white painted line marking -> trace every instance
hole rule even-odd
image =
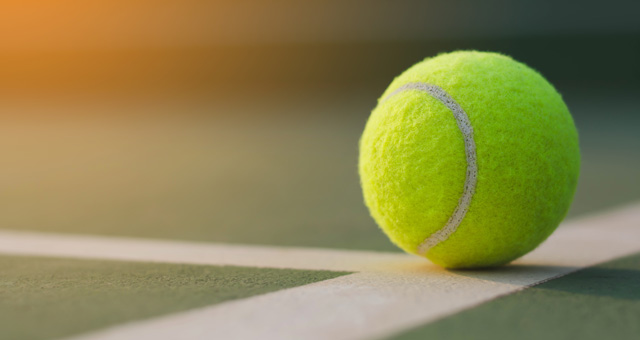
[[[75,340],[138,339],[245,339],[249,338],[272,339],[358,339],[375,338],[393,334],[472,307],[495,298],[579,269],[640,251],[640,204],[606,214],[567,223],[540,247],[511,266],[489,271],[447,271],[406,255],[343,251],[229,246],[92,237],[58,236],[51,240],[49,235],[3,232],[1,238],[10,237],[14,243],[3,240],[0,244],[0,252],[16,254],[50,255],[127,260],[164,261],[168,256],[181,256],[172,262],[205,264],[233,264],[283,268],[277,263],[292,264],[295,268],[345,270],[360,268],[360,272],[308,285],[118,326],[79,336]],[[169,255],[163,254],[162,249],[169,250]],[[223,257],[203,259],[202,257],[219,256]],[[124,254],[137,247],[136,252]]]
[[[133,238],[26,232],[0,230],[0,253],[20,255],[52,256],[88,259],[101,259],[131,261],[211,265],[227,265],[257,267],[341,271],[359,272],[364,271],[382,271],[406,264],[425,265],[426,259],[401,253],[393,253],[284,247],[256,246],[137,239]]]

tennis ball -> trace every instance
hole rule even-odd
[[[578,135],[571,116],[559,93],[536,71],[504,55],[473,51],[458,51],[426,59],[410,68],[395,79],[381,97],[370,116],[360,141],[359,170],[365,201],[373,218],[396,245],[408,252],[428,257],[432,262],[448,268],[490,267],[508,263],[534,249],[552,233],[567,213],[575,191],[580,165]]]

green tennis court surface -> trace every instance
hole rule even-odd
[[[0,233],[0,253],[19,255],[1,257],[3,296],[1,308],[5,332],[10,338],[43,339],[78,334],[77,339],[204,339],[214,334],[222,338],[325,338],[338,333],[340,338],[419,337],[447,334],[446,338],[486,337],[509,338],[525,331],[532,337],[564,338],[568,334],[580,334],[585,338],[595,339],[610,332],[613,324],[618,338],[633,338],[637,331],[639,252],[637,220],[640,215],[640,205],[635,205],[567,223],[539,248],[509,266],[492,270],[468,271],[446,271],[414,256],[395,253],[329,250],[325,249],[236,245],[56,234],[51,233],[4,231]],[[588,319],[588,328],[580,323]],[[23,257],[30,254],[41,257]]]
[[[62,337],[115,325],[125,322],[176,312],[307,284],[343,275],[337,272],[209,266],[104,261],[49,258],[0,256],[0,266],[2,273],[0,280],[0,322],[3,339],[48,339]]]
[[[0,135],[1,144],[16,146],[4,152],[5,162],[0,172],[4,190],[0,193],[0,224],[8,232],[0,235],[2,339],[48,339],[74,337],[85,339],[203,339],[216,335],[226,338],[321,338],[358,339],[381,338],[565,338],[575,335],[588,339],[633,338],[637,331],[640,236],[636,235],[640,189],[636,151],[640,145],[633,128],[633,100],[621,93],[609,117],[600,114],[612,97],[568,96],[570,107],[577,113],[583,152],[581,182],[568,222],[533,256],[496,272],[446,272],[422,260],[399,253],[376,227],[363,205],[356,170],[357,142],[371,104],[369,98],[349,99],[334,97],[328,102],[311,99],[223,105],[224,101],[194,105],[75,105],[51,107],[28,106],[33,113],[48,112],[65,119],[4,117]],[[225,112],[224,118],[211,117],[203,113]],[[307,109],[309,115],[286,114]],[[82,117],[83,110],[93,110],[94,115]]]

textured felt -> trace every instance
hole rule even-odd
[[[501,54],[471,51],[459,51],[430,58],[413,66],[394,80],[383,95],[370,117],[360,141],[359,170],[366,204],[377,223],[396,245],[410,253],[416,253],[419,244],[446,224],[462,195],[465,178],[466,163],[463,137],[450,110],[425,92],[412,90],[399,93],[383,101],[391,92],[408,83],[421,82],[439,86],[459,104],[468,116],[474,131],[478,171],[477,185],[467,213],[455,232],[446,240],[428,251],[426,255],[433,262],[448,268],[483,267],[505,264],[532,250],[549,236],[567,213],[576,188],[580,162],[578,135],[571,116],[559,93],[540,74],[523,64]]]

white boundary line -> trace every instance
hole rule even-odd
[[[0,231],[0,253],[10,254],[60,256],[84,258],[181,263],[254,266],[259,267],[338,270],[358,271],[353,274],[294,288],[112,327],[76,337],[77,340],[129,339],[295,339],[359,339],[383,337],[435,320],[490,300],[586,267],[640,251],[640,203],[627,208],[565,224],[543,245],[511,266],[489,271],[447,271],[429,264],[420,258],[402,254],[286,248],[216,245],[180,242],[138,240],[134,239],[13,232]]]
[[[118,237],[61,234],[0,230],[0,253],[20,255],[52,256],[88,259],[101,259],[131,261],[211,265],[227,265],[257,267],[360,272],[361,271],[383,271],[387,268],[408,263],[424,265],[425,259],[400,253],[391,253],[303,248],[235,245],[141,239]]]

